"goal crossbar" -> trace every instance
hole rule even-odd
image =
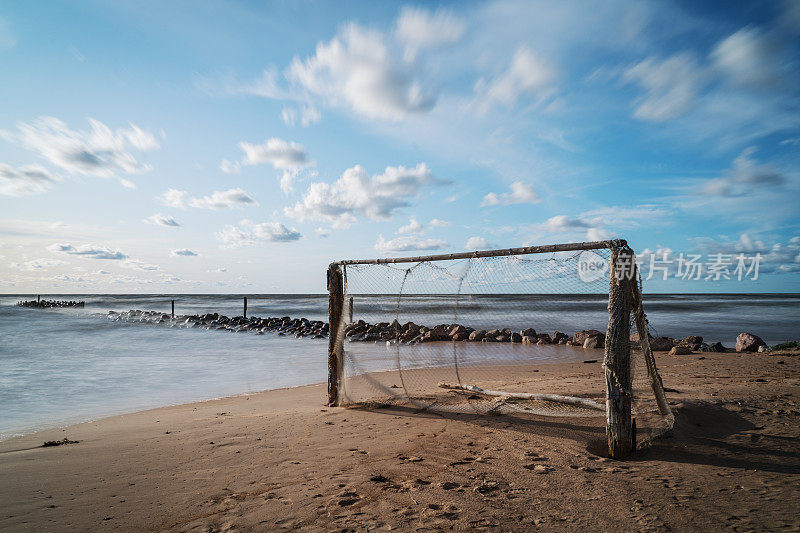
[[[621,238],[616,240],[596,241],[524,247],[444,254],[408,257],[350,260],[334,261],[331,265],[381,264],[394,263],[405,263],[431,261],[437,261],[517,255],[558,252],[621,248],[627,246],[627,242]]]

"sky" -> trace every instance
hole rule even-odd
[[[423,254],[623,238],[638,252],[649,290],[659,292],[800,292],[800,2],[584,1],[290,2],[141,1],[4,2],[0,12],[0,293],[324,293],[326,266],[333,260]],[[686,275],[678,258],[681,254],[706,267],[698,279]],[[740,259],[759,268],[740,280],[734,269]]]

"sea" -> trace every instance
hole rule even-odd
[[[0,295],[0,440],[32,432],[150,408],[322,382],[327,378],[327,340],[285,336],[160,326],[108,320],[107,311],[154,310],[169,314],[174,300],[176,314],[218,313],[234,317],[243,314],[243,295],[217,294],[213,295],[42,295],[47,299],[85,300],[84,308],[38,309],[15,306],[18,300],[36,298],[29,295]],[[570,334],[582,329],[605,329],[607,295],[485,295],[453,299],[438,295],[398,296],[366,296],[355,300],[353,319],[413,321],[425,325],[457,322],[480,329],[533,327],[550,333],[556,329]],[[747,331],[760,336],[770,345],[800,338],[800,294],[646,294],[644,300],[652,334],[679,337],[696,334],[732,347],[739,332]],[[248,295],[248,316],[287,316],[327,321],[328,295]],[[359,347],[369,361],[369,370],[391,369],[396,362],[385,354],[385,346]]]

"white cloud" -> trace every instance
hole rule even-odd
[[[119,250],[113,250],[107,247],[90,244],[81,245],[77,247],[68,243],[56,243],[47,247],[48,250],[53,253],[60,253],[93,259],[112,260],[125,260],[130,257]]]
[[[414,61],[419,51],[435,48],[441,45],[458,42],[465,32],[466,26],[465,22],[448,11],[440,9],[433,14],[424,9],[406,6],[402,10],[396,22],[395,34],[396,38],[404,47],[404,52],[403,56],[406,61]]]
[[[308,154],[303,146],[294,142],[290,142],[277,138],[271,138],[260,144],[255,144],[247,142],[240,142],[239,146],[245,155],[242,161],[242,165],[251,166],[267,163],[271,164],[274,168],[283,170],[300,168],[309,165]]]
[[[255,224],[245,219],[240,222],[240,227],[229,225],[225,226],[220,232],[215,233],[217,240],[220,241],[222,247],[227,247],[229,248],[254,245],[260,242],[290,242],[299,240],[302,236],[295,228],[287,228],[284,224],[275,222],[267,222]]]
[[[237,161],[231,161],[227,159],[223,159],[220,164],[220,169],[223,173],[228,174],[239,174],[241,171],[241,164]]]
[[[148,224],[165,226],[170,227],[179,227],[182,225],[176,221],[172,216],[165,215],[158,213],[160,214],[155,214],[142,220],[143,222]]]
[[[374,175],[370,178],[364,168],[358,165],[346,170],[338,180],[331,184],[321,182],[311,183],[301,201],[291,207],[285,208],[285,215],[303,221],[307,219],[328,221],[338,228],[346,228],[354,223],[357,215],[374,220],[389,220],[397,209],[410,205],[410,200],[416,197],[424,186],[444,183],[435,178],[425,163],[419,163],[416,167],[408,168],[401,166],[386,168],[383,174]]]
[[[330,236],[332,232],[329,229],[321,227],[319,227],[315,229],[316,234],[323,238],[326,238]]]
[[[716,196],[741,196],[752,192],[781,186],[788,182],[787,176],[779,170],[768,164],[759,164],[752,156],[756,151],[756,147],[748,147],[734,160],[730,169],[726,172],[724,177],[714,178],[705,182],[700,188],[700,192],[705,195]]]
[[[21,263],[13,263],[9,265],[10,267],[25,271],[29,271],[46,270],[55,266],[64,265],[68,263],[58,259],[49,259],[41,258],[39,259],[31,260]]]
[[[187,192],[174,189],[169,189],[157,198],[164,205],[175,208],[184,209],[186,208],[186,200]]]
[[[206,272],[213,273],[227,273],[227,268],[221,267],[220,268],[209,270]]]
[[[302,60],[296,57],[288,68],[286,74],[287,78],[310,93],[325,99],[331,105],[345,105],[362,115],[372,118],[398,120],[430,110],[436,100],[429,95],[419,82],[413,79],[411,70],[395,57],[386,42],[383,34],[377,31],[366,29],[352,23],[344,27],[336,37],[327,43],[318,43],[315,55]]]
[[[579,239],[590,241],[607,240],[644,224],[652,226],[669,224],[671,212],[663,207],[656,205],[645,204],[637,206],[610,206],[585,212],[576,216],[558,215],[551,217],[542,223],[531,226],[532,234],[532,240],[540,243],[544,240],[551,242],[555,240],[572,242]]]
[[[581,230],[590,228],[590,224],[587,222],[577,218],[572,218],[565,215],[557,215],[547,220],[544,224],[544,228],[551,233],[555,233],[566,232],[576,230]]]
[[[514,106],[521,97],[532,97],[541,101],[552,95],[555,91],[556,71],[551,65],[538,55],[533,53],[527,46],[521,46],[516,52],[508,69],[492,81],[481,80],[475,87],[480,103],[481,108],[484,112],[495,105],[510,107]]]
[[[409,221],[409,224],[404,226],[400,227],[397,232],[399,234],[421,234],[424,230],[422,224],[412,217]]]
[[[225,173],[239,173],[242,166],[253,166],[263,164],[269,164],[278,170],[283,170],[280,182],[281,189],[288,195],[292,190],[292,182],[303,168],[314,165],[309,159],[306,149],[300,144],[277,138],[270,138],[260,145],[247,142],[240,142],[238,146],[245,153],[241,162],[234,162],[227,160],[222,161],[220,167]]]
[[[239,96],[257,96],[272,99],[287,99],[293,96],[285,89],[280,87],[278,80],[279,74],[276,69],[271,67],[263,70],[260,76],[251,82],[243,83],[230,76],[209,77],[195,76],[195,85],[205,93],[214,96],[222,95]]]
[[[157,199],[164,205],[175,208],[184,209],[188,206],[194,208],[215,210],[231,208],[239,208],[258,205],[254,198],[240,188],[223,191],[213,191],[211,195],[200,197],[188,197],[188,192],[172,189],[166,191]]]
[[[156,265],[148,264],[143,262],[139,260],[131,259],[127,259],[120,263],[123,267],[128,268],[133,270],[146,271],[156,271],[161,269]]]
[[[493,192],[486,195],[483,199],[481,206],[504,205],[509,205],[527,203],[534,204],[540,202],[539,197],[530,186],[518,181],[511,184],[510,188],[510,192],[498,194]]]
[[[199,254],[187,248],[181,249],[175,249],[171,251],[171,255],[175,257],[180,257],[178,256],[187,257],[194,257],[199,255]]]
[[[603,228],[593,227],[587,230],[586,237],[587,241],[600,241],[607,240],[612,238],[613,234]]]
[[[737,255],[743,253],[749,256],[753,256],[759,252],[762,256],[762,260],[760,264],[760,271],[766,273],[800,273],[800,236],[791,237],[785,242],[774,242],[770,245],[766,244],[763,240],[755,238],[750,233],[744,232],[737,239],[723,238],[718,239],[706,238],[695,238],[693,242],[695,251],[708,255],[723,254]]]
[[[491,247],[487,240],[483,237],[473,236],[468,239],[465,245],[465,250],[478,250],[487,249]]]
[[[406,251],[437,250],[448,246],[448,242],[438,239],[428,239],[415,236],[405,236],[396,238],[388,241],[384,239],[380,234],[374,248],[379,252],[384,253]]]
[[[281,118],[284,123],[289,126],[293,126],[297,123],[299,114],[299,122],[301,126],[306,127],[321,121],[321,114],[315,106],[305,105],[298,109],[291,107],[284,107],[281,112]]]
[[[719,42],[711,53],[710,57],[715,67],[729,78],[733,82],[740,85],[759,87],[769,87],[775,85],[780,79],[780,66],[777,62],[776,43],[771,42],[767,35],[758,28],[747,27],[740,30]]]
[[[26,149],[37,153],[53,164],[70,173],[103,177],[110,177],[119,172],[133,174],[150,170],[151,166],[138,162],[129,150],[148,151],[158,149],[160,145],[154,136],[133,124],[129,124],[129,128],[121,128],[113,130],[98,120],[89,118],[90,131],[70,130],[65,123],[55,117],[41,117],[29,123],[18,123],[16,132],[0,131],[0,136],[18,144]]]
[[[453,226],[451,222],[434,218],[428,223],[432,227],[448,227]]]
[[[9,165],[0,163],[0,195],[15,196],[22,196],[41,193],[50,188],[57,180],[44,168],[39,165],[27,165],[15,169]]]
[[[678,53],[664,60],[651,57],[628,69],[623,75],[623,79],[627,82],[636,84],[646,93],[636,100],[635,117],[641,120],[659,122],[678,117],[684,114],[696,105],[699,94],[706,82],[706,73],[698,64],[694,56],[688,53]]]

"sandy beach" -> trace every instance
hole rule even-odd
[[[800,528],[797,506],[800,501],[800,358],[790,355],[706,353],[675,357],[660,355],[657,360],[677,416],[675,434],[622,463],[595,454],[597,440],[605,439],[601,420],[536,418],[527,420],[506,416],[431,413],[398,408],[368,410],[324,407],[325,386],[314,385],[151,410],[24,436],[0,443],[0,530],[11,531],[116,530],[178,531],[431,529],[546,530],[559,531],[632,529],[637,530],[778,530]],[[592,371],[584,364],[543,365],[537,379],[579,381]],[[79,443],[42,448],[44,441],[68,438]]]

